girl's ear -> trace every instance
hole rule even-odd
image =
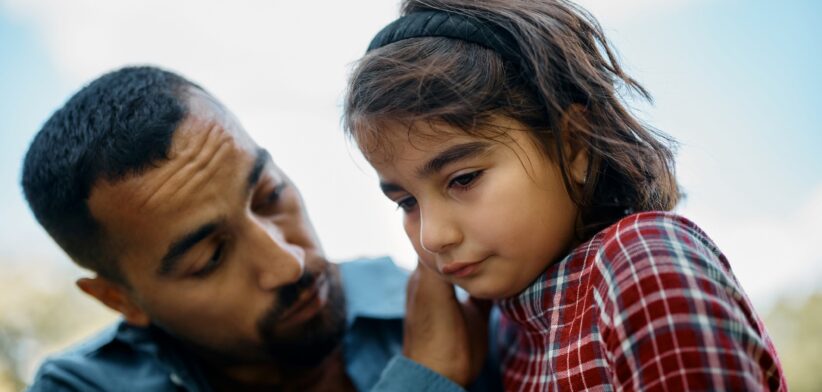
[[[561,121],[562,140],[564,140],[564,153],[568,170],[572,181],[580,185],[584,185],[587,181],[589,165],[589,144],[587,140],[589,136],[589,124],[586,117],[585,108],[578,104],[572,104],[563,114]]]
[[[150,319],[146,313],[133,300],[126,289],[122,285],[105,278],[98,276],[91,278],[81,278],[76,281],[76,285],[84,292],[93,297],[111,309],[121,314],[128,323],[137,326],[144,327],[150,325]]]

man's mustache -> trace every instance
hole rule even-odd
[[[277,299],[273,307],[268,313],[267,318],[274,320],[278,319],[283,313],[297,302],[302,292],[312,287],[315,283],[320,273],[315,271],[310,271],[306,269],[301,277],[295,282],[278,288],[275,293]]]

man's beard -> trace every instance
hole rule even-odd
[[[347,326],[345,296],[342,289],[340,276],[337,267],[325,261],[320,264],[326,266],[325,271],[318,272],[306,270],[302,277],[296,282],[278,289],[278,301],[260,320],[257,327],[266,349],[272,359],[282,366],[293,368],[310,368],[322,362],[341,342]],[[282,314],[294,304],[305,290],[312,290],[318,279],[324,279],[328,287],[326,303],[315,316],[300,325],[285,331],[279,331],[277,327],[278,321]]]

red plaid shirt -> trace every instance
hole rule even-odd
[[[646,212],[626,217],[578,247],[562,260],[550,266],[544,274],[518,296],[499,301],[502,312],[502,358],[505,391],[658,390],[688,391],[705,390],[787,390],[776,351],[762,323],[732,272],[727,260],[712,241],[692,222],[670,213]]]

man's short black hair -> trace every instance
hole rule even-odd
[[[25,196],[37,220],[75,262],[105,277],[125,283],[121,275],[115,253],[108,248],[104,232],[92,216],[87,203],[92,187],[99,179],[113,182],[138,173],[167,158],[175,130],[187,114],[186,91],[189,87],[200,88],[179,75],[153,67],[142,66],[122,68],[97,78],[71,97],[64,105],[52,115],[34,138],[25,157],[22,173],[22,184]]]

